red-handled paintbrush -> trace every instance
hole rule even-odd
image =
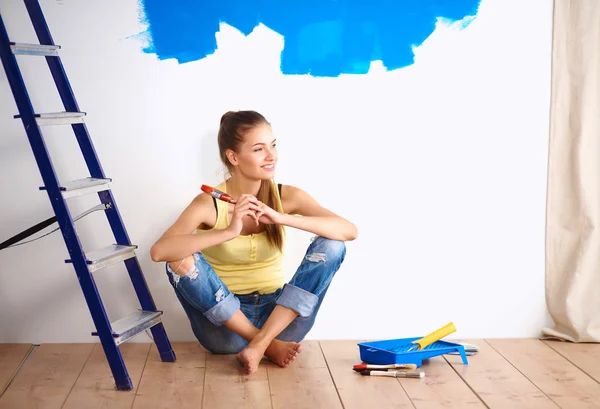
[[[217,199],[227,202],[230,202],[234,199],[226,193],[207,185],[201,185],[201,190],[206,193]]]
[[[415,370],[418,367],[414,364],[389,364],[385,365],[363,364],[358,364],[353,366],[353,370],[358,371],[366,370],[367,369],[378,370],[397,369],[401,369],[409,371]]]

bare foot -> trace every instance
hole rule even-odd
[[[272,362],[282,367],[285,367],[295,360],[295,359],[302,350],[302,345],[294,342],[285,342],[277,340],[273,340],[266,350],[258,345],[249,344],[246,348],[237,354],[237,359],[244,367],[247,373],[248,374],[252,374],[256,371],[261,360],[264,354]]]
[[[252,374],[256,371],[263,356],[265,351],[264,348],[250,344],[246,348],[237,354],[237,358],[239,362],[243,365],[245,369],[247,374]]]
[[[265,354],[270,361],[276,364],[281,367],[285,367],[292,363],[301,351],[302,349],[302,345],[298,343],[292,342],[285,342],[277,340],[273,340],[267,349],[266,348]]]

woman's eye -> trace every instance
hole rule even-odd
[[[263,150],[262,149],[262,148],[258,148],[253,151],[256,152]]]

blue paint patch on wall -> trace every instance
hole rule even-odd
[[[284,36],[284,47],[281,57],[281,71],[285,74],[304,74],[333,77],[343,73],[352,74],[366,74],[372,61],[381,60],[388,70],[406,67],[414,62],[412,45],[419,45],[434,31],[437,18],[441,17],[453,21],[476,15],[480,0],[169,0],[140,0],[148,27],[151,43],[144,51],[156,54],[160,60],[175,58],[180,64],[201,59],[215,52],[217,48],[215,35],[221,22],[227,23],[247,35],[260,23]]]

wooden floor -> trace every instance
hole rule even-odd
[[[437,357],[425,362],[422,368],[426,375],[423,379],[378,378],[362,376],[352,370],[352,364],[360,363],[357,341],[305,341],[302,354],[290,367],[283,369],[264,361],[255,375],[244,376],[234,357],[208,354],[197,343],[177,343],[173,345],[178,358],[176,363],[162,363],[153,344],[125,343],[120,346],[135,389],[131,391],[116,391],[100,344],[44,344],[36,348],[25,344],[0,344],[0,409],[57,408],[73,409],[100,408],[122,409],[233,408],[328,408],[486,408],[600,408],[600,344],[577,344],[531,339],[499,340],[462,340],[478,345],[481,352],[469,358],[469,365],[463,365],[459,357],[451,355]]]

